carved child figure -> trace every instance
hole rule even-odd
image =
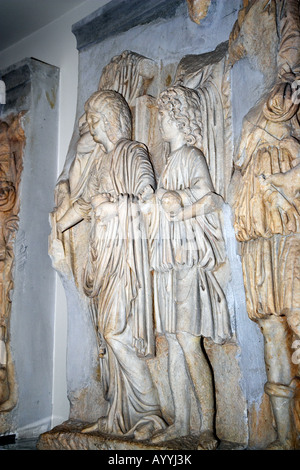
[[[201,342],[201,337],[207,337],[218,343],[222,343],[230,337],[231,331],[226,299],[214,273],[217,266],[224,261],[222,232],[216,211],[221,207],[222,198],[215,193],[205,158],[201,151],[195,146],[200,135],[200,121],[198,96],[195,91],[181,86],[172,87],[161,93],[158,102],[160,128],[163,140],[170,144],[170,153],[151,204],[151,265],[154,275],[155,314],[157,333],[165,335],[168,342],[169,352],[169,378],[175,412],[174,423],[165,430],[152,438],[154,442],[166,441],[190,434],[190,396],[189,387],[192,386],[197,402],[201,419],[200,446],[206,449],[213,449],[218,444],[213,432],[214,415],[214,396],[211,372]]]

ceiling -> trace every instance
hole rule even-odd
[[[49,23],[81,4],[85,3],[85,0],[0,0],[0,52]]]

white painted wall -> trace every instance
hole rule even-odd
[[[60,68],[59,123],[58,176],[63,166],[73,131],[76,112],[78,76],[78,54],[75,37],[72,32],[72,25],[110,1],[108,0],[84,0],[82,4],[41,29],[10,47],[0,53],[0,69],[3,69],[20,61],[27,57],[32,57]],[[67,399],[66,374],[66,348],[67,314],[66,302],[64,290],[57,275],[55,303],[55,337],[54,360],[53,401],[53,408],[52,427],[67,419],[69,415],[69,403]]]

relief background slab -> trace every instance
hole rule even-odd
[[[146,116],[151,121],[152,102],[162,90],[179,80],[182,70],[186,86],[202,87],[205,74],[213,81],[216,92],[212,98],[223,110],[221,144],[219,133],[214,132],[211,142],[217,142],[222,149],[218,157],[217,168],[225,178],[214,175],[226,202],[230,196],[229,183],[232,170],[234,146],[239,137],[241,126],[241,117],[246,114],[255,101],[255,96],[239,82],[238,66],[247,75],[249,64],[246,60],[237,61],[233,68],[227,52],[229,38],[237,17],[241,1],[212,3],[205,18],[198,25],[190,19],[186,1],[167,2],[151,2],[151,8],[144,8],[144,2],[135,1],[136,14],[132,15],[132,2],[115,0],[75,25],[73,31],[77,37],[79,53],[79,81],[76,122],[83,116],[85,100],[98,88],[103,68],[116,56],[126,51],[132,51],[154,61],[157,67],[157,71],[145,94],[135,102],[136,133],[142,137],[146,132],[138,116]],[[226,295],[234,334],[232,341],[224,347],[207,343],[207,352],[215,373],[217,412],[216,424],[218,434],[222,440],[238,444],[264,447],[273,437],[272,418],[264,390],[266,379],[263,352],[263,338],[257,325],[250,321],[247,315],[241,263],[232,223],[232,213],[229,204],[225,204],[223,211],[224,234],[227,251],[227,264],[217,275]],[[84,296],[77,287],[77,281],[80,277],[80,266],[86,255],[86,247],[77,251],[75,263],[75,277],[62,269],[60,275],[66,291],[69,312],[68,349],[68,394],[71,406],[70,419],[92,422],[105,413],[107,405],[99,387],[99,365],[97,359],[95,338]],[[157,358],[148,361],[154,377],[157,369],[167,375],[167,351],[163,339],[159,342]],[[59,179],[59,184],[68,178],[70,166],[76,152],[79,130],[76,124],[64,169]],[[167,418],[171,419],[173,413],[168,385],[161,384],[159,391],[162,407]],[[65,236],[79,241],[82,246],[87,246],[87,226],[82,223],[72,229],[72,234]],[[257,83],[253,86],[258,96],[265,83],[260,71],[256,71]],[[245,109],[236,92],[239,84],[249,103],[249,108]],[[261,412],[265,417],[266,424],[257,442],[256,437],[261,420]],[[155,145],[155,139],[145,143]],[[191,425],[197,428],[197,418]],[[119,22],[119,14],[125,21]],[[231,109],[231,101],[236,104]],[[250,63],[251,71],[254,63]]]

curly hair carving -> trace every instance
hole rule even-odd
[[[201,105],[199,95],[195,90],[182,86],[173,86],[163,91],[160,95],[158,101],[158,108],[163,109],[167,111],[171,119],[175,121],[180,132],[183,132],[186,141],[189,146],[196,146],[201,148],[202,139],[201,116]]]
[[[85,113],[91,112],[98,114],[104,119],[106,131],[110,141],[115,143],[122,138],[131,138],[132,128],[132,118],[130,109],[124,97],[118,92],[111,90],[105,90],[94,92],[85,104]]]

